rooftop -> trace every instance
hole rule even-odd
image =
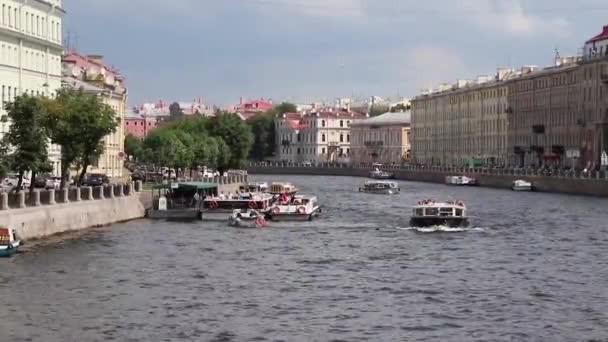
[[[382,114],[378,116],[363,120],[357,121],[352,123],[351,126],[360,126],[383,125],[409,125],[411,122],[411,114],[410,110],[405,112],[390,112]]]
[[[597,41],[608,40],[608,25],[603,27],[603,32],[598,35],[592,38],[586,42],[587,44],[597,42]]]

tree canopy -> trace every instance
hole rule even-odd
[[[250,153],[249,158],[260,161],[270,157],[274,156],[276,147],[275,128],[275,119],[283,114],[297,111],[297,107],[293,104],[284,102],[280,104],[268,111],[254,117],[247,121],[254,135],[253,146]]]

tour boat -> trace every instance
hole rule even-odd
[[[255,210],[249,209],[235,209],[228,220],[230,225],[235,227],[246,228],[261,228],[266,227],[267,223],[265,219],[265,215]]]
[[[269,187],[267,182],[249,182],[249,183],[240,187],[240,191],[243,192],[267,192],[269,191]]]
[[[8,228],[0,227],[0,257],[9,257],[16,253],[21,245],[21,241],[17,239],[16,232]]]
[[[250,209],[257,210],[261,212],[266,212],[273,202],[273,196],[266,193],[240,193],[238,194],[232,194],[206,197],[203,201],[201,208],[201,216],[203,220],[224,220],[234,212],[234,210]]]
[[[287,182],[273,182],[270,187],[270,194],[275,195],[282,195],[286,193],[291,196],[296,194],[298,190],[299,189],[292,184]]]
[[[473,186],[477,185],[477,182],[475,178],[464,176],[447,176],[445,180],[446,184],[449,185],[469,186]]]
[[[276,203],[271,207],[267,214],[272,221],[309,221],[320,214],[321,209],[315,196],[305,196],[300,195],[294,196],[289,200]]]
[[[383,171],[382,171],[378,168],[376,168],[372,171],[370,171],[369,176],[369,178],[378,179],[393,179],[395,174]]]
[[[417,227],[447,226],[452,227],[464,227],[468,226],[467,208],[463,202],[461,201],[436,202],[432,200],[425,200],[419,202],[413,209],[413,213],[410,222],[411,226]]]
[[[515,180],[512,184],[512,190],[515,191],[533,191],[533,187],[532,183],[524,180]]]
[[[397,183],[392,181],[366,181],[363,186],[359,188],[359,192],[363,192],[375,194],[386,194],[390,195],[393,194],[397,194],[401,191]]]

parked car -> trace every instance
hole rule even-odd
[[[50,190],[53,189],[55,190],[59,190],[61,185],[61,177],[53,176],[47,178],[45,184],[45,188]]]
[[[85,178],[83,185],[88,186],[100,186],[109,183],[109,179],[107,175],[99,173],[92,173],[86,175]]]
[[[134,181],[141,181],[145,182],[146,180],[146,173],[143,171],[136,171],[131,174],[131,179]]]
[[[6,188],[13,189],[17,187],[19,180],[19,175],[17,174],[10,174],[2,181],[3,187]],[[22,185],[22,189],[28,188],[30,186],[31,182],[29,178],[30,177],[24,176],[23,178]]]
[[[305,161],[301,164],[305,167],[311,167],[312,165],[313,164],[309,161]]]

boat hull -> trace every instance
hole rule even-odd
[[[287,221],[299,222],[310,221],[312,220],[320,214],[320,208],[317,208],[310,213],[298,214],[300,213],[283,213],[275,214],[271,213],[268,215],[270,220],[277,222],[280,221],[286,222]]]
[[[8,246],[0,246],[0,257],[9,257],[17,253],[20,246],[21,245],[19,241],[17,241],[13,243],[13,244],[10,249]]]
[[[533,191],[533,190],[532,186],[513,186],[512,189],[514,191],[524,192],[528,192]]]
[[[359,191],[362,192],[372,194],[392,195],[395,195],[400,193],[400,190],[398,189],[391,189],[371,190],[367,190],[363,188],[360,188]]]
[[[422,227],[445,226],[455,228],[462,227],[466,227],[470,224],[468,218],[462,218],[448,217],[444,218],[440,217],[423,217],[425,218],[417,217],[412,217],[409,224],[413,227]]]
[[[371,174],[373,175],[369,175],[369,178],[373,179],[384,180],[388,180],[393,179],[395,178],[394,174],[382,175],[375,175]]]
[[[174,209],[170,210],[163,211],[159,210],[148,210],[147,214],[147,218],[152,219],[158,220],[177,221],[194,221],[201,220],[201,214],[200,210],[196,209]]]
[[[251,229],[260,228],[262,227],[257,224],[256,220],[250,220],[236,219],[230,218],[229,221],[229,225],[233,227]]]

